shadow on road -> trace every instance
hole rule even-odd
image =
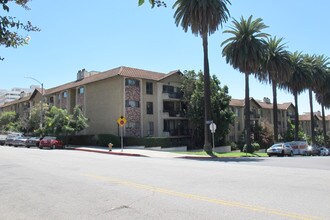
[[[198,157],[195,158],[191,157],[185,157],[183,158],[191,160],[206,161],[210,161],[227,162],[260,162],[264,161],[264,159],[259,157],[209,157],[211,158],[206,157],[202,158]]]

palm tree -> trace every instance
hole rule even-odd
[[[274,141],[278,143],[278,117],[277,94],[277,89],[278,83],[286,82],[291,78],[292,72],[290,63],[289,52],[285,50],[286,46],[282,42],[283,38],[278,39],[275,37],[273,38],[268,38],[266,45],[266,53],[264,58],[264,62],[261,71],[265,74],[268,82],[272,84],[273,98],[273,113],[274,135]]]
[[[315,125],[314,121],[313,100],[313,91],[317,91],[317,88],[322,81],[323,81],[325,76],[324,71],[324,62],[325,60],[323,55],[321,56],[313,55],[311,56],[307,54],[303,57],[306,67],[306,69],[307,73],[311,75],[311,81],[307,82],[308,83],[309,97],[310,103],[310,108],[311,128],[311,138],[312,144],[315,143]]]
[[[299,118],[298,99],[298,95],[302,93],[305,89],[307,89],[308,84],[312,79],[311,80],[311,75],[306,71],[301,52],[296,51],[292,54],[290,54],[290,58],[292,73],[291,78],[287,81],[278,85],[282,88],[286,89],[293,94],[295,103],[295,119],[294,123],[295,127],[294,136],[294,140],[296,141],[300,138],[298,137],[299,129]]]
[[[177,0],[172,7],[176,9],[174,16],[175,18],[175,22],[178,27],[180,23],[186,33],[190,27],[193,34],[202,36],[204,59],[204,109],[205,113],[204,118],[205,121],[211,121],[211,103],[210,96],[211,98],[210,83],[210,75],[208,55],[208,35],[214,33],[218,28],[218,26],[227,21],[229,16],[229,11],[226,4],[230,4],[230,0]],[[208,153],[212,153],[211,140],[211,135],[207,123],[204,123],[204,150]]]
[[[256,20],[252,20],[252,15],[246,21],[242,16],[240,20],[241,21],[233,20],[233,26],[223,32],[226,33],[233,35],[233,36],[224,41],[220,46],[224,46],[222,53],[222,55],[226,57],[226,62],[231,64],[234,68],[245,74],[245,138],[248,152],[252,151],[251,150],[251,141],[250,108],[249,85],[249,78],[250,74],[259,74],[260,67],[265,53],[265,38],[269,35],[260,31],[268,27],[263,23],[261,18],[257,18]]]
[[[314,90],[316,94],[316,100],[321,104],[322,110],[322,119],[323,135],[325,141],[326,139],[326,129],[325,114],[324,109],[326,105],[327,107],[329,103],[327,103],[330,90],[329,86],[330,84],[330,74],[328,65],[330,64],[329,59],[330,58],[323,56],[325,55],[321,55],[316,57],[316,61],[317,65],[316,64],[317,69],[322,76],[323,76],[324,80],[318,82],[314,89]]]

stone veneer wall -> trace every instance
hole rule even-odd
[[[140,91],[140,87],[132,86],[125,86],[125,100],[138,101],[139,103],[139,107],[125,107],[125,116],[127,120],[128,123],[135,123],[139,126],[133,128],[126,125],[126,136],[133,136],[137,137],[141,136],[141,126],[140,128],[141,122],[141,102]]]

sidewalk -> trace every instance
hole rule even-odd
[[[111,152],[107,147],[93,146],[72,146],[72,145],[67,147],[67,149],[98,153],[117,155],[126,156],[144,157],[165,158],[206,158],[212,158],[209,156],[205,156],[186,154],[177,153],[172,151],[167,151],[163,149],[162,150],[148,149],[141,147],[124,147],[123,150],[120,148],[113,148]]]

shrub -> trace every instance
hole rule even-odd
[[[257,143],[255,142],[251,144],[251,152],[248,152],[247,149],[246,143],[243,148],[243,152],[254,153],[255,151],[259,151],[260,149],[260,145]]]

